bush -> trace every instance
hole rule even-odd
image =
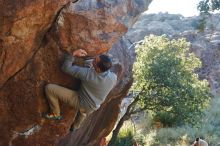
[[[132,146],[135,141],[134,138],[134,131],[131,123],[128,123],[126,124],[121,128],[119,133],[117,137],[115,145],[118,146]]]
[[[139,145],[140,146],[144,146],[146,145],[144,141],[145,140],[145,136],[141,133],[143,132],[142,130],[136,131],[135,132],[135,128],[132,122],[131,121],[127,121],[120,130],[120,131],[117,137],[116,141],[115,146],[133,146],[134,144],[135,143]]]
[[[188,146],[193,143],[196,137],[200,137],[208,142],[209,146],[215,146],[220,145],[220,116],[220,107],[219,109],[220,102],[220,98],[218,97],[219,98],[214,98],[209,109],[205,112],[205,114],[201,119],[202,122],[194,126],[185,125],[180,127],[170,128],[162,128],[157,130],[153,130],[153,129],[149,131],[142,133],[144,136],[145,145],[143,146],[168,146],[166,145],[175,146]],[[163,119],[166,116],[162,115]]]
[[[166,112],[162,111],[160,112],[158,112],[154,115],[153,120],[154,122],[158,122],[162,123],[163,127],[172,127],[174,125],[178,125],[176,124],[180,122],[176,120],[174,115],[171,113]]]

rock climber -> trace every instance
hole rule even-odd
[[[102,55],[96,56],[92,62],[92,67],[88,68],[89,67],[81,67],[74,64],[74,60],[75,61],[77,57],[87,57],[87,52],[82,49],[78,49],[71,54],[73,55],[67,55],[61,69],[64,72],[72,76],[72,77],[80,79],[81,81],[80,89],[76,91],[54,84],[47,84],[45,87],[45,91],[49,104],[50,112],[43,116],[48,119],[58,120],[62,119],[60,112],[59,100],[63,102],[68,104],[78,111],[75,119],[70,129],[71,131],[79,128],[81,124],[85,117],[92,113],[93,111],[98,109],[100,105],[105,99],[108,94],[113,88],[116,84],[117,80],[117,75],[110,71],[110,69],[112,66],[112,62],[110,58],[106,55]]]

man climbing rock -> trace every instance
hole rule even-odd
[[[86,116],[91,113],[95,110],[99,108],[100,104],[104,101],[106,97],[113,87],[116,85],[117,77],[114,73],[109,70],[112,65],[111,59],[106,55],[100,55],[95,58],[92,63],[92,67],[91,68],[74,65],[75,57],[83,57],[87,56],[87,51],[80,49],[75,51],[74,51],[72,55],[68,55],[65,60],[62,66],[62,70],[66,73],[72,76],[81,80],[81,85],[78,91],[71,90],[55,84],[46,84],[45,90],[48,100],[50,108],[50,113],[47,113],[44,117],[48,119],[59,120],[63,117],[60,114],[60,109],[58,99],[68,104],[78,111],[77,115],[72,125],[70,130],[79,129],[80,125]]]

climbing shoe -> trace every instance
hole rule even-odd
[[[71,132],[75,132],[79,129],[77,128],[75,128],[71,126],[69,130]]]
[[[73,123],[72,122],[72,126],[71,124],[69,131],[72,132],[74,132],[78,130],[80,128],[78,127],[79,128],[75,127],[75,124]]]
[[[62,116],[58,116],[52,113],[47,113],[43,115],[44,118],[52,120],[61,120],[62,118]]]

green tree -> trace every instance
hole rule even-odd
[[[201,18],[200,18],[198,27],[197,27],[199,31],[204,32],[206,28],[207,29],[209,29],[212,31],[212,35],[215,31],[216,27],[218,23],[216,24],[212,24],[212,19],[208,19],[212,17],[212,12],[215,12],[219,10],[220,8],[220,0],[202,0],[198,3],[197,8],[200,12],[200,14]],[[211,26],[208,27],[208,21]],[[211,25],[210,23],[211,20]]]
[[[194,54],[189,52],[189,43],[187,43],[185,39],[170,40],[165,36],[155,36],[151,35],[151,36],[145,38],[141,43],[136,46],[136,61],[133,67],[133,74],[134,82],[132,87],[131,92],[134,98],[133,102],[129,105],[125,114],[120,120],[113,132],[113,135],[109,145],[113,145],[118,133],[124,122],[124,121],[129,119],[131,115],[143,111],[150,110],[154,112],[160,112],[162,111],[172,115],[171,117],[176,121],[172,124],[178,125],[186,123],[195,123],[199,118],[202,114],[204,109],[207,107],[210,100],[210,94],[208,86],[208,82],[205,80],[199,80],[198,76],[195,72],[195,69],[201,68],[201,62]]]
[[[220,9],[220,0],[203,0],[201,1],[200,1],[197,8],[200,12],[201,13],[206,13],[213,12]]]

